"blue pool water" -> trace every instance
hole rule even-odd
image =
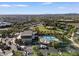
[[[41,36],[42,39],[49,41],[56,40],[57,38],[53,36],[45,35],[47,36]]]

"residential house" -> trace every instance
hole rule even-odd
[[[25,44],[31,44],[32,42],[32,33],[34,33],[30,30],[26,30],[28,31],[21,32],[21,36],[22,40],[24,43]]]

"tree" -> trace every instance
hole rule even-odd
[[[16,39],[15,42],[17,44],[22,45],[23,43],[22,39],[18,39],[20,40]]]
[[[36,46],[32,46],[33,51],[38,51],[38,47]]]
[[[12,51],[14,52],[14,56],[23,56],[23,53],[20,51]]]
[[[37,56],[35,55],[39,56],[43,56],[44,55],[40,52],[38,47],[36,46],[32,46],[33,51],[33,55]]]

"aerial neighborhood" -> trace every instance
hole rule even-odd
[[[0,15],[0,56],[77,56],[79,55],[78,51],[79,53],[79,19],[78,18],[79,14],[78,16],[74,16],[74,14],[62,14],[65,16],[59,15],[61,14],[55,15],[50,14],[52,15],[47,14],[49,15]]]

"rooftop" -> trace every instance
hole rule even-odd
[[[12,23],[6,22],[0,22],[0,26],[12,25],[10,24]]]
[[[5,56],[12,56],[13,55],[12,51],[6,50],[4,50],[5,54]]]
[[[21,32],[21,36],[32,36],[32,31],[30,30],[26,30],[28,31]]]

